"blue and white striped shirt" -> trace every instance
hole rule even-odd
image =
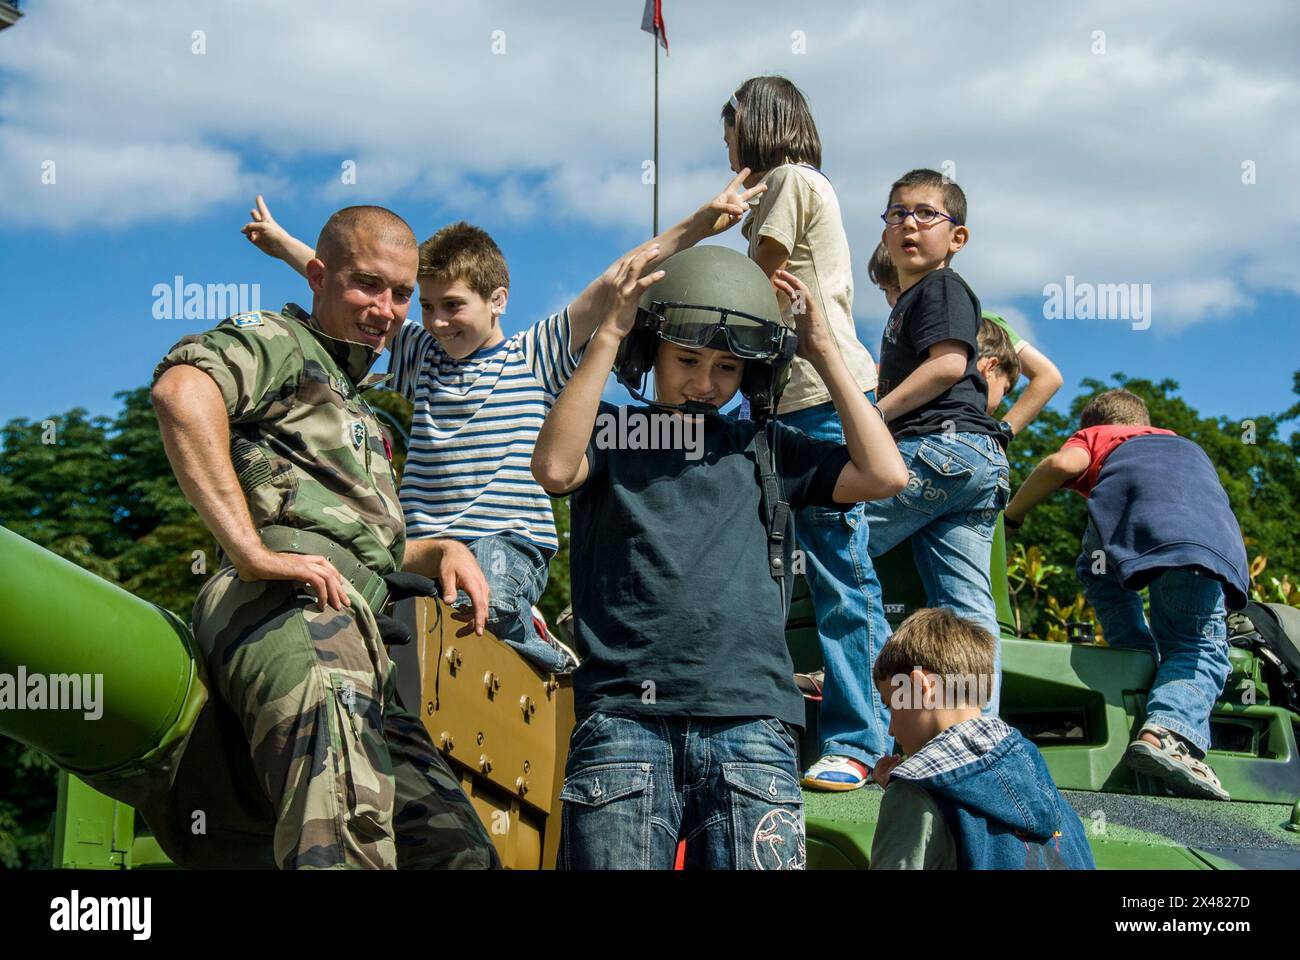
[[[505,532],[515,533],[546,551],[555,551],[558,546],[550,499],[530,473],[531,456],[544,418],[576,367],[582,350],[574,351],[567,308],[490,348],[482,349],[460,361],[450,358],[419,322],[406,321],[394,339],[390,364],[394,388],[414,404],[410,446],[399,494],[410,539],[446,537],[467,541]]]

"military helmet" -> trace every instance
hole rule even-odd
[[[640,302],[636,326],[622,342],[614,368],[617,379],[635,394],[639,394],[647,372],[653,367],[661,339],[689,347],[707,347],[727,351],[747,362],[739,390],[749,401],[753,418],[760,421],[771,415],[790,376],[790,366],[797,342],[795,332],[783,323],[775,290],[760,267],[744,255],[719,245],[689,247],[661,264],[666,276],[648,289]]]

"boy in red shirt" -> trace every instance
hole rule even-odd
[[[1245,607],[1249,580],[1242,535],[1212,463],[1198,445],[1170,431],[1152,427],[1144,401],[1127,390],[1110,390],[1095,397],[1082,411],[1079,431],[1036,467],[1005,509],[1004,523],[1009,532],[1019,527],[1030,510],[1062,486],[1088,498],[1089,520],[1076,570],[1109,646],[1150,651],[1159,665],[1148,697],[1146,721],[1126,752],[1124,761],[1135,771],[1157,777],[1178,794],[1209,799],[1230,799],[1204,757],[1210,745],[1209,715],[1229,673],[1225,610]],[[1140,589],[1149,588],[1150,618],[1144,617]]]

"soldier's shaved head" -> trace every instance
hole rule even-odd
[[[419,259],[416,237],[407,222],[386,208],[375,206],[353,206],[334,212],[321,230],[313,259],[306,264],[306,275],[314,295],[312,313],[326,335],[342,340],[358,342],[380,351],[387,337],[405,321],[414,290]]]
[[[316,255],[331,271],[339,269],[356,250],[355,239],[359,233],[364,233],[382,245],[416,249],[418,245],[413,231],[404,219],[386,208],[372,205],[360,205],[344,208],[336,212],[327,220],[318,237],[315,250]]]

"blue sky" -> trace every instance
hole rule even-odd
[[[503,247],[513,274],[507,334],[560,306],[620,252],[649,234],[650,189],[640,179],[650,148],[651,39],[639,31],[639,0],[542,8],[535,3],[309,4],[95,2],[29,0],[23,21],[0,34],[0,248],[4,249],[0,320],[22,336],[0,364],[0,419],[45,417],[78,406],[111,415],[114,392],[146,383],[155,362],[177,338],[210,323],[153,317],[157,283],[258,283],[263,307],[309,297],[303,282],[238,235],[255,192],[263,192],[284,226],[310,240],[331,210],[350,203],[383,202],[409,219],[421,239],[454,218],[484,225]],[[1243,417],[1285,409],[1300,360],[1295,322],[1300,302],[1299,84],[1291,67],[1300,15],[1292,3],[1253,4],[1249,16],[1213,5],[1097,3],[1080,12],[1030,3],[824,4],[806,12],[787,4],[750,2],[742,23],[719,6],[668,1],[664,9],[673,54],[662,62],[663,141],[660,174],[665,226],[710,198],[729,177],[717,111],[747,75],[784,73],[807,92],[824,141],[824,167],[840,195],[855,263],[855,315],[862,340],[875,354],[887,308],[865,276],[889,182],[909,167],[951,165],[970,198],[972,242],[954,263],[989,307],[1004,310],[1064,372],[1063,407],[1085,376],[1172,377],[1201,412]],[[1043,289],[1070,276],[1077,282],[1151,284],[1152,327],[1135,331],[1128,320],[1046,319]],[[356,163],[356,184],[341,182],[343,162]]]

